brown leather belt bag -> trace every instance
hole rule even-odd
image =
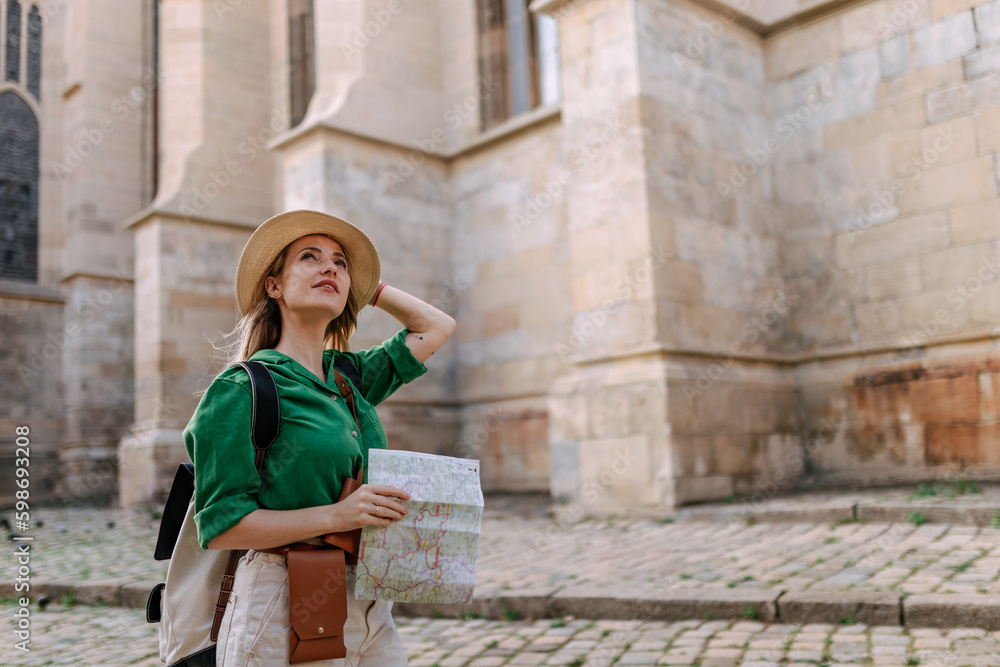
[[[289,604],[289,665],[299,663],[345,657],[344,627],[347,619],[346,575],[344,551],[336,548],[309,551],[303,550],[292,550],[287,553]]]

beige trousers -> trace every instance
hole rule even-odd
[[[283,555],[250,550],[241,559],[236,571],[233,591],[223,618],[217,644],[217,667],[269,667],[288,664],[289,609],[286,560]],[[310,667],[405,667],[407,663],[403,644],[391,616],[392,602],[359,600],[354,599],[356,572],[355,566],[347,566],[347,589],[348,618],[345,627],[346,658],[300,664]]]

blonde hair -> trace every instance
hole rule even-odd
[[[267,277],[278,276],[283,270],[290,242],[279,253],[258,281],[252,306],[231,331],[222,335],[218,342],[210,341],[215,351],[214,362],[220,363],[222,371],[240,361],[246,361],[260,349],[273,349],[280,340],[282,329],[281,315],[277,300],[267,295],[264,284]],[[356,330],[358,313],[361,307],[354,283],[352,280],[343,312],[328,323],[324,337],[324,349],[333,349],[341,351],[350,351],[349,340]],[[344,248],[345,255],[350,268],[350,257]],[[322,235],[339,243],[337,239],[327,234]],[[200,396],[208,389],[203,389],[194,393]]]

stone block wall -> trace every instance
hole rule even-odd
[[[774,183],[766,162],[779,146],[768,113],[766,74],[769,43],[736,22],[735,12],[711,11],[687,2],[637,2],[642,115],[651,235],[665,257],[654,273],[653,287],[658,305],[658,342],[673,359],[667,364],[666,421],[669,425],[670,468],[664,470],[663,502],[669,505],[751,492],[755,485],[770,481],[779,467],[785,469],[781,483],[790,485],[799,472],[780,463],[796,448],[799,436],[798,391],[793,376],[777,357],[790,350],[789,321],[799,297],[786,289],[781,274],[782,232],[773,214]]]
[[[54,500],[60,481],[59,451],[65,426],[65,407],[62,377],[63,363],[61,339],[58,334],[62,330],[64,301],[57,291],[10,281],[0,281],[0,335],[5,343],[0,353],[0,469],[10,472],[0,482],[0,506],[14,506],[16,489],[14,473],[15,466],[17,427],[28,426],[31,482],[29,492],[36,503],[49,503]]]
[[[992,452],[1000,448],[991,400],[996,317],[1000,309],[1000,178],[996,119],[1000,117],[999,2],[892,2],[879,0],[848,8],[769,38],[767,49],[768,92],[774,126],[783,125],[789,135],[773,158],[774,198],[786,240],[784,270],[789,290],[800,297],[789,329],[803,364],[797,373],[805,401],[806,434],[823,442],[810,461],[817,481],[885,481],[946,474],[997,474]],[[815,89],[825,91],[818,105],[809,100]]]
[[[442,289],[433,295],[461,322],[449,344],[455,356],[458,394],[462,399],[462,426],[455,452],[482,459],[483,488],[510,490],[547,490],[549,483],[547,396],[552,381],[567,369],[566,356],[559,351],[571,344],[573,301],[570,279],[565,214],[568,179],[559,180],[565,165],[556,158],[563,150],[559,116],[545,120],[489,148],[465,153],[453,162],[450,191],[453,209],[453,264]]]
[[[148,36],[148,19],[142,4],[103,0],[85,0],[71,5],[47,6],[43,30],[41,198],[40,203],[40,286],[56,289],[66,299],[60,322],[48,332],[60,338],[64,426],[59,438],[60,478],[55,495],[71,503],[107,504],[115,502],[118,476],[117,441],[128,429],[133,408],[133,327],[132,240],[123,222],[148,200],[151,165],[143,129],[148,118],[152,79],[143,45]]]

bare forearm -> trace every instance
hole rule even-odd
[[[376,305],[395,318],[410,332],[406,338],[406,343],[417,360],[423,363],[449,338],[456,326],[455,320],[446,313],[414,296],[387,284],[379,295]]]
[[[332,506],[320,506],[295,510],[274,510],[258,509],[245,516],[237,525],[213,539],[208,545],[210,549],[264,549],[276,547],[346,529],[337,527],[336,516]]]
[[[376,307],[382,309],[399,321],[405,328],[414,333],[427,333],[436,328],[442,329],[446,327],[449,322],[455,322],[451,317],[439,309],[410,294],[387,284],[379,296]]]
[[[387,485],[375,485],[365,484],[338,503],[293,510],[276,510],[258,509],[244,516],[239,523],[210,541],[208,545],[210,549],[268,549],[327,534],[353,530],[366,525],[386,526],[400,519],[408,513],[405,503],[410,497],[406,491]]]

